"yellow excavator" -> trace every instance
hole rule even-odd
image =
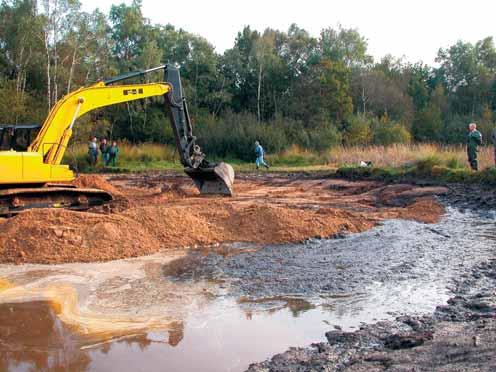
[[[229,164],[223,163],[216,164],[208,161],[198,145],[193,134],[186,100],[183,94],[179,70],[171,65],[163,65],[151,69],[133,72],[98,82],[88,87],[81,88],[65,96],[52,109],[34,140],[30,143],[26,151],[9,150],[0,152],[0,216],[10,216],[31,208],[64,208],[76,210],[84,210],[113,201],[113,196],[103,190],[77,188],[69,183],[75,179],[75,175],[68,165],[60,164],[71,138],[76,120],[83,115],[93,110],[111,105],[159,96],[164,96],[164,108],[167,112],[171,123],[184,172],[191,177],[201,194],[233,195],[234,170]],[[133,78],[139,77],[156,71],[164,71],[164,81],[155,83],[118,85],[115,84]]]

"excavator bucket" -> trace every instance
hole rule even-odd
[[[192,125],[189,115],[186,99],[183,94],[183,92],[179,70],[172,66],[166,64],[164,80],[173,88],[166,96],[165,107],[168,112],[176,142],[185,173],[190,176],[202,194],[211,194],[232,196],[233,192],[234,172],[233,168],[228,164],[222,162],[218,164],[211,163],[207,161],[199,146],[196,143],[196,138],[193,134]]]
[[[207,194],[233,196],[234,171],[231,165],[222,162],[218,164],[213,164],[209,167],[199,168],[185,168],[185,171],[192,179],[202,195]]]

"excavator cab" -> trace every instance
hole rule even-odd
[[[0,124],[0,151],[8,151],[12,150],[17,151],[26,151],[32,141],[41,127],[41,125],[37,124]]]

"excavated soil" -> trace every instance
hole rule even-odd
[[[115,197],[121,197],[122,193],[115,187],[104,178],[104,177],[96,175],[80,175],[77,179],[72,182],[73,185],[82,188],[93,188],[100,189],[107,192],[111,194]]]
[[[364,231],[387,219],[401,218],[430,223],[437,222],[445,210],[435,197],[449,191],[441,187],[420,187],[412,185],[386,185],[376,182],[351,182],[329,179],[311,179],[292,176],[244,176],[236,180],[234,198],[200,196],[188,177],[150,173],[142,175],[95,176],[83,175],[74,182],[79,187],[99,188],[112,193],[119,201],[125,201],[126,209],[97,209],[87,212],[76,212],[64,210],[32,210],[9,219],[0,219],[0,263],[54,263],[103,261],[148,255],[164,249],[195,248],[237,242],[249,242],[259,244],[297,242],[310,238],[323,238]]]

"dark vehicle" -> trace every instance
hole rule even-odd
[[[42,125],[36,124],[21,124],[17,125],[7,124],[0,124],[0,151],[7,151],[11,150],[20,151],[26,151],[29,145],[33,140],[36,136],[38,132]]]

